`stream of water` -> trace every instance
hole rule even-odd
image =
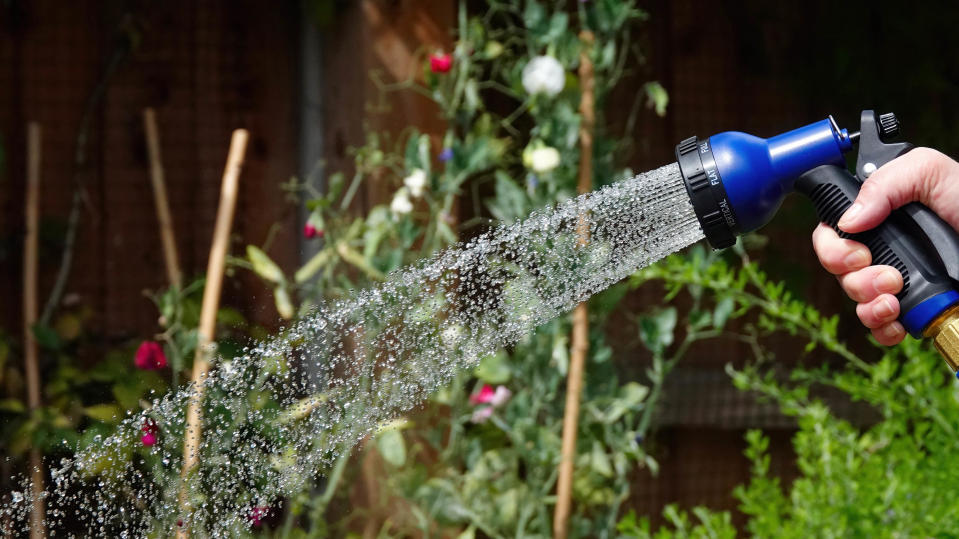
[[[205,536],[232,536],[249,526],[251,512],[305,488],[316,475],[328,471],[331,463],[377,429],[423,402],[429,395],[450,382],[458,370],[473,368],[483,357],[520,340],[541,325],[630,274],[703,237],[675,163],[531,214],[524,221],[498,227],[468,242],[446,249],[414,266],[392,273],[384,283],[358,293],[354,298],[327,305],[273,339],[251,348],[240,358],[218,362],[205,384],[204,423],[198,471],[181,482],[182,439],[170,433],[183,433],[186,405],[194,389],[189,387],[154,401],[148,411],[126,418],[114,433],[72,459],[48,463],[52,479],[45,494],[50,530],[84,530],[88,536],[165,536],[184,525]],[[27,528],[32,490],[26,482],[0,514]],[[157,442],[145,459],[136,455],[145,420],[156,424]],[[181,510],[177,495],[184,488],[193,502],[188,511]]]

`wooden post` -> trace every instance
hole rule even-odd
[[[238,192],[238,182],[248,139],[248,131],[241,129],[233,131],[227,160],[222,179],[220,199],[209,258],[198,332],[198,340],[192,374],[193,388],[188,407],[184,437],[183,461],[179,494],[180,511],[184,513],[183,524],[177,531],[177,537],[185,538],[190,536],[190,525],[186,513],[191,512],[189,484],[193,479],[189,476],[198,463],[202,437],[202,407],[215,331],[215,326],[233,218]]]
[[[163,248],[166,269],[169,283],[178,289],[182,289],[182,275],[180,270],[174,233],[165,183],[165,179],[161,156],[159,139],[154,110],[151,108],[147,108],[142,111],[150,165],[150,176],[155,198],[155,204]]]
[[[32,122],[27,125],[27,177],[25,211],[25,230],[23,264],[23,325],[24,365],[27,387],[28,407],[31,412],[41,407],[41,388],[38,346],[33,334],[33,328],[38,318],[37,297],[39,188],[41,155],[41,129],[38,123]],[[29,455],[29,463],[32,486],[32,503],[30,521],[30,538],[41,538],[46,536],[45,517],[45,504],[42,494],[45,490],[45,475],[41,452],[36,448],[31,448]]]
[[[582,301],[574,310],[570,361],[567,382],[567,389],[563,425],[561,452],[557,485],[557,501],[554,514],[553,538],[564,539],[568,536],[568,523],[570,511],[580,403],[583,381],[585,360],[589,350],[588,305]],[[580,60],[579,74],[582,91],[580,107],[581,120],[580,133],[581,152],[580,156],[578,190],[580,194],[592,191],[592,168],[593,134],[595,122],[595,74],[589,54],[594,38],[592,32],[584,31],[579,34],[583,45]],[[581,216],[579,231],[579,243],[584,246],[588,241],[588,228],[585,216]]]

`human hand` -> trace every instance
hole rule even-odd
[[[855,202],[839,220],[838,227],[845,232],[856,233],[871,229],[882,223],[892,210],[914,201],[922,202],[954,228],[959,230],[959,163],[938,151],[927,148],[917,148],[881,167],[865,181]],[[822,266],[838,278],[843,289],[851,299],[857,302],[857,316],[882,345],[898,344],[905,337],[905,329],[897,320],[900,313],[899,302],[895,296],[903,287],[902,275],[891,266],[871,266],[871,253],[863,244],[842,238],[829,226],[820,223],[813,233],[813,245]]]

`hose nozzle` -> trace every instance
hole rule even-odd
[[[955,372],[959,372],[959,305],[956,305],[945,312],[932,322],[923,334],[926,337],[933,338],[935,346],[951,369]]]
[[[902,274],[904,286],[897,296],[900,303],[900,321],[912,337],[929,337],[953,371],[959,373],[959,233],[930,209],[916,202],[895,210],[879,227],[849,235],[837,227],[838,220],[855,201],[864,182],[875,170],[912,149],[911,143],[892,141],[900,132],[899,123],[893,113],[879,114],[865,109],[860,116],[860,131],[852,134],[840,128],[831,117],[767,139],[735,131],[720,133],[702,140],[691,136],[676,147],[677,160],[692,204],[706,239],[716,249],[732,246],[739,235],[759,228],[771,219],[785,196],[795,190],[811,199],[821,221],[829,225],[842,237],[860,242],[869,248],[874,264],[892,266]],[[844,154],[852,150],[854,142],[859,144],[855,176],[847,169]]]

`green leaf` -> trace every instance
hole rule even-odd
[[[345,241],[337,242],[336,248],[337,252],[342,259],[361,270],[370,278],[377,281],[382,281],[386,278],[385,274],[373,267],[364,256],[348,245]]]
[[[495,354],[484,357],[474,371],[474,375],[482,381],[491,384],[502,384],[508,382],[511,377],[511,370],[508,361],[508,356],[504,351],[500,350]]]
[[[456,242],[457,238],[455,234],[448,224],[442,220],[438,220],[436,224],[437,234],[447,243],[452,244]]]
[[[495,174],[496,182],[496,197],[487,202],[491,213],[496,219],[508,223],[524,217],[528,214],[528,198],[524,190],[519,187],[504,171],[497,170]]]
[[[625,413],[639,406],[647,396],[648,392],[648,388],[636,382],[630,382],[621,387],[619,391],[619,396],[613,400],[611,404],[602,417],[602,422],[606,424],[610,424],[615,422],[621,418]]]
[[[334,251],[330,249],[324,249],[317,253],[299,269],[295,272],[294,279],[297,284],[301,284],[307,281],[315,275],[320,270],[328,264],[332,258]]]
[[[113,404],[101,404],[90,406],[84,408],[84,414],[92,418],[105,423],[114,424],[118,422],[121,417],[122,412],[118,406]]]
[[[514,487],[509,489],[495,497],[494,503],[496,510],[496,519],[505,527],[509,526],[515,523],[520,506],[518,489]]]
[[[405,463],[406,459],[406,451],[404,439],[399,429],[392,428],[382,431],[377,438],[377,448],[385,460],[394,466],[399,467]]]
[[[469,79],[464,86],[464,102],[463,106],[466,112],[473,114],[480,107],[481,101],[478,84],[475,79]]]
[[[328,401],[327,394],[316,394],[301,399],[295,403],[290,405],[279,414],[274,421],[279,425],[283,425],[298,421],[309,416],[315,410],[320,406]]]
[[[280,284],[284,282],[285,278],[282,271],[262,250],[257,247],[252,245],[247,245],[247,256],[253,267],[253,270],[262,278],[275,284]]]
[[[143,393],[143,389],[136,379],[116,383],[112,386],[112,391],[119,405],[126,409],[132,409],[136,408]]]
[[[677,319],[677,313],[675,308],[669,307],[660,311],[652,316],[645,316],[640,319],[640,335],[641,339],[648,349],[657,354],[663,353],[668,346],[672,344],[674,337],[673,333]]]
[[[341,172],[336,172],[329,176],[327,183],[328,187],[326,197],[329,200],[334,200],[338,198],[345,184],[344,174]]]
[[[590,300],[590,306],[592,311],[599,315],[606,315],[612,312],[618,306],[622,299],[630,289],[626,282],[616,284],[597,294]]]
[[[598,441],[594,440],[590,457],[590,466],[595,472],[605,477],[613,477],[614,473],[608,456],[604,448]]]
[[[546,18],[546,11],[542,4],[536,0],[528,0],[523,14],[523,21],[526,27],[531,33],[537,30],[542,31]]]
[[[35,324],[32,329],[34,337],[40,347],[49,350],[59,350],[61,346],[61,340],[55,330],[48,326],[40,324]]]
[[[277,310],[281,317],[288,320],[292,318],[295,314],[295,308],[292,303],[290,296],[285,286],[276,286],[274,290],[274,297]]]
[[[659,470],[659,466],[658,462],[651,456],[645,455],[643,460],[645,465],[650,471],[650,473],[654,476],[658,475]]]
[[[9,398],[7,399],[0,400],[0,411],[16,413],[23,413],[26,409],[24,402],[14,398]]]
[[[217,322],[227,327],[234,328],[241,328],[246,326],[246,321],[243,315],[236,309],[229,307],[221,307],[217,313]]]
[[[421,168],[429,175],[431,171],[431,161],[432,163],[430,147],[431,147],[429,135],[424,133],[419,136],[417,142],[417,153],[416,168]],[[474,80],[470,79],[467,83],[467,85]]]
[[[620,397],[627,406],[633,407],[638,405],[643,402],[649,392],[648,388],[636,382],[629,382],[621,387],[619,391]]]
[[[561,377],[566,377],[568,371],[569,361],[568,335],[557,333],[554,338],[553,343],[551,358],[552,363]]]
[[[558,41],[566,30],[567,30],[569,17],[567,13],[563,11],[557,11],[550,17],[548,32],[543,40],[547,43]]]
[[[703,329],[713,323],[713,315],[707,311],[701,310],[691,310],[687,316],[687,321],[690,327],[695,330]]]
[[[735,306],[735,301],[730,295],[721,299],[716,306],[713,313],[713,325],[718,329],[722,329],[733,311]]]
[[[668,94],[659,82],[652,81],[645,84],[643,89],[647,96],[647,106],[654,109],[657,115],[661,117],[665,116],[669,98]]]

